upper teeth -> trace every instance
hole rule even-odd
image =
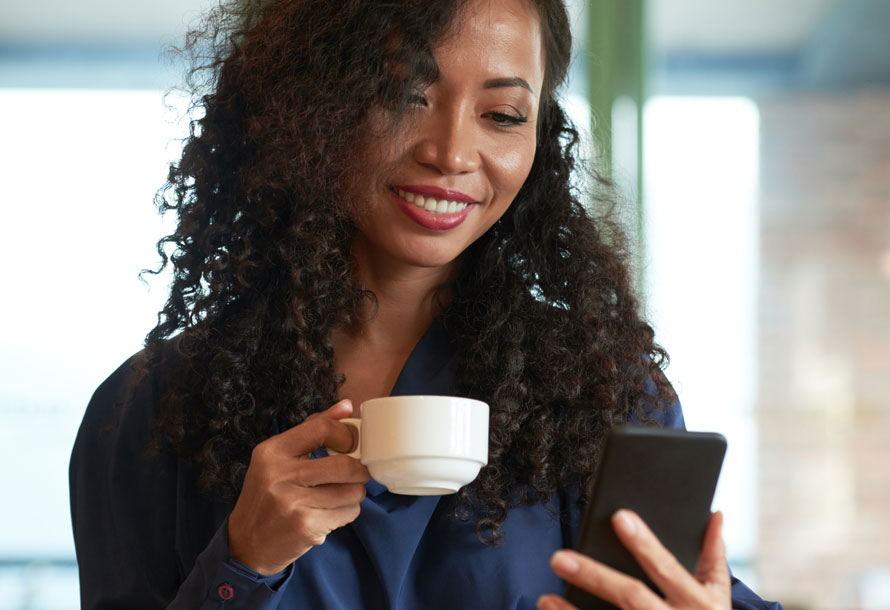
[[[462,202],[436,199],[431,197],[396,189],[399,196],[418,207],[435,214],[448,214],[462,211],[467,207],[468,203]]]

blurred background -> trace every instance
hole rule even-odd
[[[638,273],[646,314],[673,360],[667,372],[681,395],[689,428],[724,432],[730,447],[714,506],[726,512],[726,537],[733,570],[762,595],[796,609],[890,609],[890,30],[889,0],[575,0],[572,4],[577,58],[564,101],[587,135],[591,154],[626,194],[628,227],[639,245]],[[138,279],[139,270],[157,265],[154,242],[173,225],[155,214],[151,199],[181,147],[183,96],[163,92],[182,83],[182,73],[162,53],[213,0],[0,2],[0,201],[4,229],[0,255],[5,262],[0,367],[0,608],[55,610],[78,608],[77,578],[68,512],[67,463],[76,430],[93,388],[140,346],[163,300],[167,277]]]

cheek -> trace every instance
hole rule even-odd
[[[495,170],[498,186],[504,194],[510,193],[512,198],[520,189],[529,175],[535,157],[535,147],[516,148],[509,150],[505,150],[496,156],[493,168]]]
[[[403,152],[404,142],[392,138],[386,139],[373,134],[366,134],[356,148],[356,152],[344,176],[344,192],[347,196],[349,215],[358,224],[362,225],[362,217],[371,214],[384,203],[382,199],[387,195],[387,176],[391,176]]]

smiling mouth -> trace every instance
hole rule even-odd
[[[416,207],[431,213],[444,215],[457,213],[463,211],[469,204],[466,202],[462,202],[451,200],[437,199],[433,197],[405,191],[398,188],[393,188],[393,191],[403,199]]]

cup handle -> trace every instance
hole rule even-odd
[[[358,441],[355,450],[346,454],[353,458],[360,459],[361,457],[361,440],[360,436],[361,430],[361,418],[345,418],[338,421],[352,427],[356,430]],[[328,455],[337,455],[341,453],[332,449],[327,448]]]

